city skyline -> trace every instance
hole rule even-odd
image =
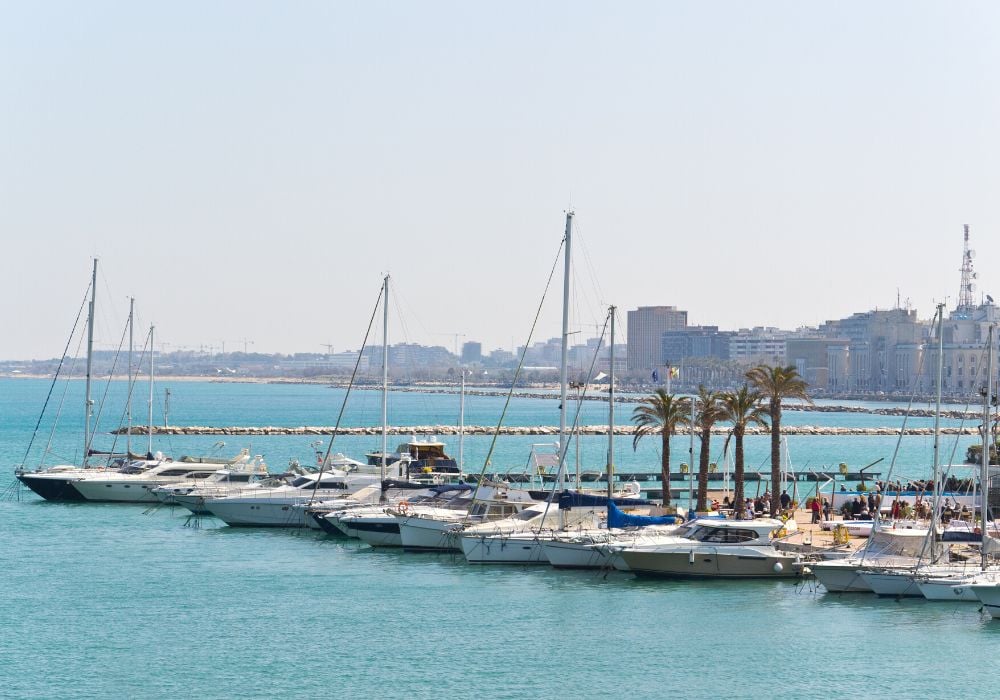
[[[416,6],[307,3],[134,6],[98,2],[80,6],[8,5],[0,11],[0,59],[15,69],[0,73],[0,88],[10,106],[0,117],[8,137],[0,147],[0,226],[5,232],[0,263],[0,356],[13,360],[59,355],[86,287],[92,255],[102,260],[99,343],[116,344],[128,296],[135,296],[143,326],[155,322],[159,339],[175,347],[225,344],[273,353],[358,347],[385,271],[394,277],[392,340],[453,348],[455,335],[482,341],[485,352],[523,345],[558,247],[566,208],[576,210],[574,329],[588,332],[612,303],[624,310],[659,303],[685,309],[691,325],[800,327],[908,300],[926,319],[936,301],[957,300],[963,223],[970,225],[982,293],[997,294],[988,271],[1000,257],[1000,215],[990,204],[1000,178],[993,165],[1000,147],[1000,97],[991,86],[1000,51],[993,39],[1000,7],[987,2],[808,5],[799,3],[631,4],[611,11],[599,3],[509,4],[500,9],[443,2]],[[559,335],[558,272],[535,338]]]

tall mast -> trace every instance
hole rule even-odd
[[[95,318],[96,284],[97,275],[98,259],[94,257],[91,287],[91,297],[89,305],[88,324],[88,332],[86,368],[85,403],[85,446],[82,465],[87,466],[91,444],[91,422],[93,401],[91,397],[93,341]]]
[[[982,503],[981,510],[981,527],[982,539],[981,544],[982,570],[986,571],[988,558],[987,531],[989,507],[988,502],[990,449],[992,441],[992,426],[991,405],[993,389],[993,345],[994,327],[992,323],[988,328],[987,351],[987,360],[988,364],[986,388],[983,397],[983,435],[981,465],[980,486]]]
[[[152,324],[150,327],[150,340],[149,345],[150,349],[149,380],[148,413],[147,436],[147,457],[151,459],[152,453],[153,423],[154,378],[154,334],[155,328]]]
[[[126,459],[131,455],[132,419],[132,394],[134,385],[133,370],[134,334],[134,297],[130,297],[130,308],[128,321],[129,329],[128,372],[128,391],[126,412],[127,414],[127,426]]]
[[[382,433],[381,466],[381,480],[386,480],[387,460],[387,408],[388,358],[388,313],[389,275],[384,276],[383,289],[383,325],[382,390]]]
[[[696,498],[694,477],[695,469],[694,445],[695,435],[695,423],[697,406],[697,402],[692,395],[691,400],[690,427],[689,460],[688,475],[689,473],[689,511],[694,512],[696,505]]]
[[[562,336],[560,374],[560,422],[559,439],[560,449],[564,455],[568,445],[566,435],[568,372],[569,310],[571,267],[571,250],[573,211],[568,211],[566,217],[564,261],[564,280],[562,322]],[[560,482],[562,479],[562,469],[560,469]],[[561,489],[563,484],[556,485]]]
[[[609,386],[609,417],[608,452],[606,470],[608,489],[608,498],[613,498],[614,460],[615,400],[615,323],[616,307],[612,305],[609,309],[610,321]]]
[[[465,383],[466,371],[463,367],[461,371],[460,411],[459,422],[459,468],[461,473],[464,473],[464,417],[465,395]]]
[[[938,351],[937,382],[934,429],[933,460],[934,458],[933,473],[934,492],[932,501],[933,507],[931,522],[931,529],[929,535],[932,542],[936,534],[935,530],[938,519],[938,511],[940,504],[940,494],[941,490],[939,457],[940,453],[940,419],[943,373],[943,326],[944,304],[940,303],[937,308],[938,318]]]

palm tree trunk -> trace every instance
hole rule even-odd
[[[781,411],[780,401],[772,400],[770,413],[771,421],[771,485],[770,513],[773,518],[780,512],[780,459],[780,433]]]
[[[661,481],[663,494],[662,501],[664,507],[669,506],[671,501],[670,488],[670,445],[669,441],[670,437],[669,433],[664,432],[662,436],[661,463]]]
[[[711,427],[702,429],[700,437],[701,441],[700,449],[699,462],[697,500],[696,511],[707,511],[708,472],[710,455]]]
[[[734,432],[735,441],[734,460],[734,501],[733,506],[737,518],[741,518],[744,511],[745,491],[744,484],[745,480],[744,463],[744,459],[743,430],[736,428]]]

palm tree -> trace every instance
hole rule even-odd
[[[732,430],[726,440],[727,447],[730,437],[735,437],[734,472],[734,494],[733,505],[738,518],[743,512],[745,474],[744,469],[744,437],[748,426],[755,425],[766,426],[766,410],[761,404],[762,395],[758,392],[751,391],[745,383],[738,391],[724,393],[721,398],[722,408],[722,419],[733,424]]]
[[[661,480],[663,491],[663,506],[670,506],[670,448],[669,439],[675,433],[678,426],[689,424],[690,401],[669,393],[658,387],[652,395],[644,399],[633,411],[632,420],[636,427],[633,442],[633,450],[635,450],[640,439],[647,435],[660,434],[662,443],[661,456]]]
[[[782,400],[786,398],[800,399],[812,404],[806,390],[807,384],[793,364],[785,367],[762,364],[749,370],[746,374],[746,378],[752,387],[762,394],[762,398],[767,399],[771,436],[771,498],[770,507],[771,515],[775,516],[780,510],[779,493],[780,467],[780,429],[782,410]]]
[[[722,418],[721,393],[707,390],[703,385],[699,385],[696,403],[695,428],[698,432],[700,440],[700,447],[697,498],[696,511],[707,511],[708,470],[709,470],[711,432],[714,424]]]

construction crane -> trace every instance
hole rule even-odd
[[[434,335],[440,335],[449,336],[453,337],[454,341],[454,354],[456,357],[460,357],[458,350],[458,342],[460,337],[463,338],[467,335],[463,333],[438,333]]]

